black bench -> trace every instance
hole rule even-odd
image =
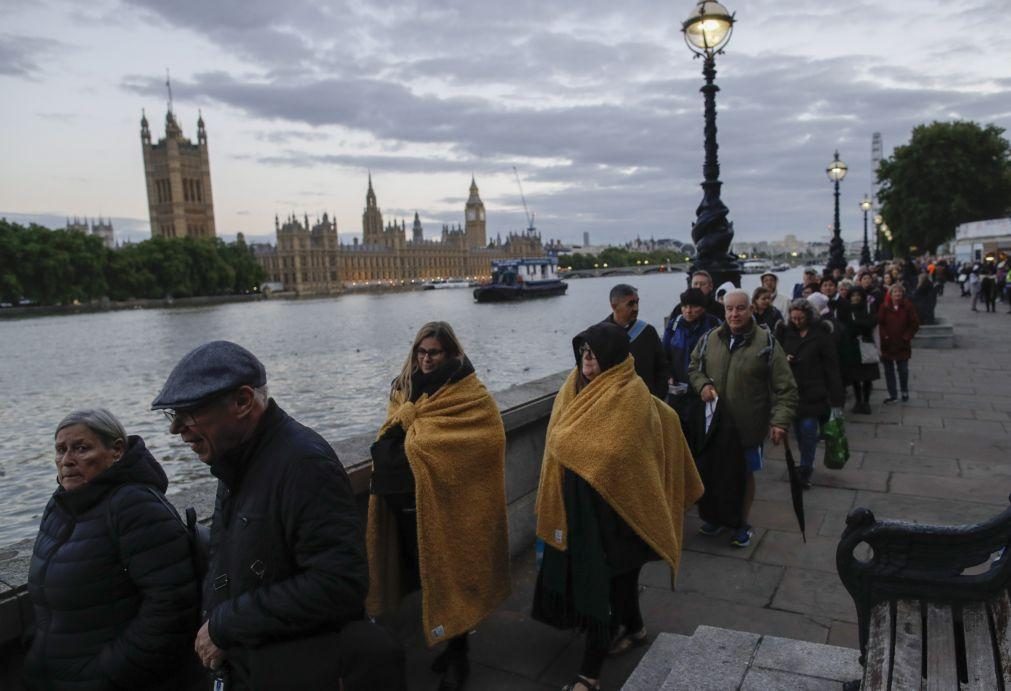
[[[847,683],[845,689],[1011,689],[1011,603],[1008,592],[1011,576],[1011,507],[987,522],[968,526],[932,526],[891,521],[877,521],[871,511],[860,507],[850,512],[837,551],[837,572],[856,605],[864,680]]]

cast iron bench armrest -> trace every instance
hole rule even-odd
[[[838,574],[856,605],[862,664],[866,659],[872,609],[878,604],[906,600],[952,605],[963,605],[988,602],[1002,596],[1011,582],[1011,550],[1006,549],[1011,541],[1011,506],[992,519],[976,525],[935,526],[892,521],[877,521],[870,509],[858,508],[850,512],[836,554]],[[873,552],[864,562],[853,553],[861,544],[867,544]],[[992,554],[1005,548],[1002,557],[991,563]],[[969,568],[979,573],[964,573]]]

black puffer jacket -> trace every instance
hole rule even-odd
[[[317,633],[339,631],[347,622],[363,618],[368,576],[362,528],[348,476],[328,441],[290,417],[271,400],[252,438],[211,465],[211,472],[220,479],[211,533],[209,570],[203,587],[203,608],[212,641],[225,651],[232,672],[230,689],[247,688],[257,674],[258,665],[310,664],[314,661],[271,659],[266,644],[305,637]]]
[[[131,436],[122,458],[83,487],[71,491],[57,490],[45,509],[30,566],[28,589],[34,606],[36,629],[25,663],[25,680],[29,688],[86,691],[113,689],[185,688],[184,675],[193,671],[196,661],[192,651],[198,612],[198,593],[185,530],[179,519],[147,486],[163,493],[168,483],[164,472],[139,437]]]
[[[796,413],[796,419],[826,416],[832,407],[842,407],[844,398],[834,324],[829,319],[821,319],[810,325],[805,335],[801,336],[792,323],[785,324],[776,335],[786,354],[799,391],[799,401]]]

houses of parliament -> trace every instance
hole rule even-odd
[[[362,240],[348,244],[339,242],[336,220],[325,214],[311,225],[308,216],[275,218],[276,246],[254,245],[255,256],[264,269],[269,282],[283,284],[284,290],[301,295],[339,294],[345,287],[361,285],[394,285],[441,278],[481,278],[489,276],[493,259],[543,256],[544,250],[539,234],[531,230],[488,241],[485,208],[473,177],[464,209],[464,225],[443,225],[440,240],[424,239],[421,221],[416,212],[409,236],[405,221],[384,224],[370,173],[362,221]],[[153,144],[146,116],[141,121],[141,134],[152,236],[172,237],[215,237],[215,230],[206,127],[201,114],[196,145],[185,137],[170,108],[166,116],[166,137]]]
[[[256,255],[271,281],[283,284],[285,289],[301,295],[337,294],[345,287],[360,285],[394,285],[441,278],[481,278],[490,276],[492,260],[528,256],[542,256],[544,251],[539,234],[530,232],[509,234],[504,242],[500,238],[490,242],[487,237],[485,210],[476,182],[472,179],[464,211],[465,225],[443,226],[440,240],[424,239],[421,221],[417,213],[409,230],[404,221],[384,224],[370,174],[362,219],[362,242],[355,238],[351,244],[339,243],[336,222],[325,214],[311,226],[307,215],[301,220],[291,215],[283,221],[275,219],[276,247],[258,247]]]

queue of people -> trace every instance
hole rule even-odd
[[[468,634],[511,594],[505,486],[505,432],[499,412],[449,323],[432,321],[419,330],[386,398],[387,417],[374,438],[367,518],[363,522],[347,473],[328,441],[284,412],[268,393],[266,368],[253,353],[229,341],[206,342],[181,358],[151,405],[219,482],[205,561],[194,532],[166,500],[167,476],[138,437],[129,435],[111,413],[101,409],[75,411],[54,431],[58,486],[44,513],[32,559],[28,585],[38,624],[26,655],[25,682],[36,689],[206,688],[211,679],[221,689],[317,689],[406,689],[404,647],[381,623],[412,592],[421,591],[421,624],[427,646],[446,645],[432,663],[441,691],[465,689],[470,673]],[[536,510],[537,536],[545,543],[532,604],[532,617],[557,628],[580,628],[585,634],[584,656],[567,690],[597,690],[604,660],[646,643],[647,634],[638,602],[638,574],[646,562],[661,560],[677,574],[683,542],[683,515],[703,496],[720,498],[719,478],[704,488],[693,455],[717,448],[738,450],[744,473],[728,519],[703,523],[704,535],[731,530],[731,545],[748,547],[754,534],[748,520],[767,439],[777,445],[795,430],[805,482],[810,480],[819,423],[842,408],[843,382],[853,385],[857,412],[865,412],[872,381],[880,376],[865,354],[878,324],[890,400],[908,397],[909,342],[919,322],[899,283],[882,299],[863,274],[847,285],[813,276],[783,313],[776,275],[768,274],[753,295],[731,286],[716,301],[711,275],[697,271],[660,335],[640,318],[638,291],[622,283],[610,291],[610,315],[572,338],[575,365],[556,397],[546,435]],[[705,447],[717,437],[730,444]]]

